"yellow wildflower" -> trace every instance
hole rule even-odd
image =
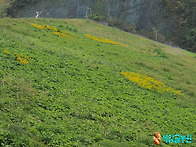
[[[142,75],[138,73],[130,72],[131,73],[125,72],[121,72],[122,76],[123,75],[131,81],[134,82],[138,83],[139,86],[145,88],[150,89],[148,90],[153,90],[158,92],[161,93],[165,92],[165,91],[174,93],[180,95],[181,95],[181,91],[180,90],[176,90],[170,87],[166,88],[165,84],[152,78],[145,75]]]
[[[51,27],[53,31],[57,32],[59,30],[57,28],[52,26],[53,27]]]
[[[28,59],[25,59],[21,62],[24,64],[30,63],[26,60]]]
[[[5,47],[4,52],[5,53],[9,53],[8,49],[7,51]]]
[[[48,24],[47,26],[46,24],[45,29],[51,30],[52,29]]]
[[[59,36],[68,37],[70,36],[59,32],[53,32],[53,34]]]
[[[62,33],[69,34],[69,32],[67,31],[61,30],[60,32]]]
[[[94,37],[89,34],[84,34],[85,36],[96,41],[97,41],[110,44],[119,45],[127,48],[129,47],[125,45],[118,42],[113,41],[108,39],[96,37]]]
[[[23,59],[22,56],[22,54],[19,55],[15,54],[16,56],[16,62],[19,63],[20,62],[24,64],[28,64],[29,62],[27,59]],[[25,58],[27,58],[32,59],[30,58],[28,56],[26,57],[25,55]]]

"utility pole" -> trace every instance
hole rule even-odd
[[[156,28],[156,42],[157,40],[158,34],[158,30]]]
[[[159,30],[157,28],[153,27],[152,29],[154,30],[155,36],[155,41],[158,41],[158,32]]]

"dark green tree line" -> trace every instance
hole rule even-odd
[[[12,7],[16,8],[20,8],[32,3],[39,1],[37,0],[13,0],[12,3]]]
[[[191,51],[196,52],[196,10],[196,1],[194,0],[162,0],[161,3],[165,9],[165,17],[170,17],[175,23],[174,36],[173,34],[174,41],[182,47]]]

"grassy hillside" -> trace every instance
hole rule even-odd
[[[52,19],[34,19],[0,19],[0,123],[0,146],[52,146],[95,146],[122,147],[136,146],[140,147],[155,146],[153,139],[153,135],[157,131],[163,135],[168,134],[181,134],[183,135],[192,134],[192,140],[196,140],[196,105],[195,101],[196,95],[196,54],[191,53],[177,48],[173,48],[150,40],[129,34],[113,28],[94,23],[88,20],[84,20],[74,19],[70,20]],[[187,144],[166,144],[162,141],[160,146],[195,146],[195,143]]]

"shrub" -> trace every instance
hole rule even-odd
[[[187,35],[182,39],[181,44],[185,47],[194,52],[196,52],[196,42],[195,44],[196,36],[196,29],[192,29],[192,31],[191,29],[188,35]]]
[[[33,3],[39,1],[37,0],[16,0],[12,2],[12,6],[20,8],[20,7],[24,7],[25,5]]]
[[[136,29],[137,29],[136,25],[132,23],[128,24],[125,24],[123,28],[124,28],[125,31],[129,32],[136,33]]]
[[[157,41],[164,43],[166,42],[166,38],[163,34],[159,33],[158,32],[157,39],[158,37]]]
[[[103,21],[107,18],[105,16],[101,15],[91,14],[93,15],[88,15],[88,18],[96,21]]]
[[[147,36],[151,39],[152,39],[156,38],[153,36],[155,36],[153,31],[147,30],[146,30],[143,29],[139,31],[140,34],[146,36]]]
[[[91,19],[98,21],[102,21],[106,20],[107,16],[107,1],[103,0],[92,0],[92,7],[91,5],[92,11],[90,13],[92,14],[92,18]],[[92,13],[93,11],[93,15]]]
[[[114,27],[123,28],[123,23],[121,19],[117,18],[115,19],[111,19],[108,21],[108,25]]]

